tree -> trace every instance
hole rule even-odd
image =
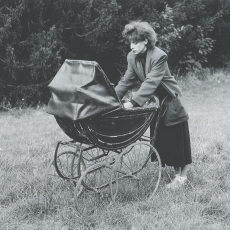
[[[123,41],[121,34],[124,27],[129,21],[136,20],[148,21],[153,27],[158,35],[158,41],[157,46],[161,47],[168,55],[168,60],[171,70],[181,74],[208,66],[223,67],[229,65],[230,51],[229,45],[230,29],[230,2],[225,0],[105,0],[1,0],[0,5],[0,102],[3,106],[29,104],[46,103],[49,97],[48,85],[65,59],[93,60],[98,62],[112,82],[117,83],[119,79],[124,73],[127,64],[126,57],[130,46]]]

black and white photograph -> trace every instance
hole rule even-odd
[[[230,225],[230,0],[0,0],[0,230],[230,230]]]

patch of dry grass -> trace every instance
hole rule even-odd
[[[211,75],[205,80],[199,80],[193,76],[179,82],[185,95],[183,100],[190,115],[189,121],[193,158],[193,162],[190,168],[188,185],[178,191],[167,191],[162,182],[154,199],[150,202],[116,203],[113,207],[106,208],[87,217],[79,218],[74,209],[72,198],[72,193],[68,187],[65,191],[55,191],[49,199],[45,199],[45,170],[53,156],[55,147],[58,140],[69,140],[58,126],[54,118],[46,113],[43,109],[36,110],[28,109],[0,113],[0,229],[19,229],[23,230],[44,229],[129,229],[133,230],[148,229],[184,229],[188,230],[199,229],[205,230],[230,229],[230,197],[229,193],[230,187],[230,134],[229,127],[230,107],[229,103],[230,91],[230,75],[220,71]],[[162,175],[167,179],[165,171],[172,173],[170,168],[166,168]]]

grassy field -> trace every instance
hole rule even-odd
[[[68,197],[68,188],[65,193],[55,192],[51,201],[46,199],[45,181],[46,169],[53,156],[57,141],[69,139],[61,130],[52,116],[45,113],[44,108],[36,109],[14,110],[0,113],[0,229],[40,230],[95,229],[126,229],[135,230],[150,229],[203,230],[224,230],[230,229],[230,107],[230,75],[222,71],[211,75],[205,80],[199,80],[194,76],[179,82],[184,94],[183,100],[190,116],[189,120],[193,160],[188,175],[189,181],[188,185],[178,191],[170,191],[165,188],[165,184],[162,182],[153,200],[149,202],[145,201],[140,202],[118,203],[99,212],[93,213],[86,218],[79,218],[74,210],[73,200]],[[167,179],[167,173],[172,173],[171,168],[167,167],[163,170],[163,181]]]

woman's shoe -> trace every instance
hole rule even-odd
[[[166,188],[171,189],[175,189],[179,188],[183,185],[184,185],[187,180],[187,176],[183,177],[177,174],[173,180],[168,184],[167,183]]]

